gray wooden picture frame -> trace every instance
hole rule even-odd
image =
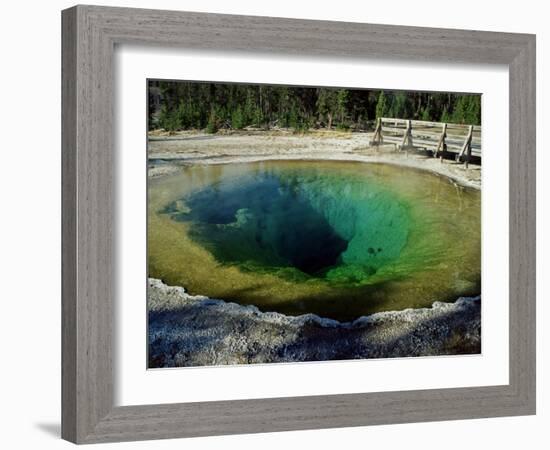
[[[62,12],[62,308],[62,438],[78,443],[87,443],[279,431],[535,414],[535,35],[458,30],[180,12],[87,6],[76,6]],[[216,50],[341,58],[380,58],[415,61],[505,64],[509,69],[510,106],[509,111],[510,175],[509,384],[496,386],[370,393],[115,407],[113,401],[114,272],[113,251],[114,184],[113,103],[113,55],[115,44],[142,44],[203,50]]]

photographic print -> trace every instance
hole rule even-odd
[[[433,92],[161,80],[148,80],[147,158],[148,368],[156,368],[454,355],[481,354],[481,94],[469,93]]]

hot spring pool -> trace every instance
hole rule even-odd
[[[435,301],[454,301],[458,296],[480,294],[480,191],[458,187],[448,179],[422,171],[383,164],[324,161],[269,161],[271,162],[188,166],[177,174],[149,181],[148,250],[149,276],[161,279],[169,284],[184,286],[188,292],[245,304],[254,304],[264,311],[274,311],[293,315],[311,313],[340,320],[349,320],[372,312],[429,306]]]

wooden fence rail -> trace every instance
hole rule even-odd
[[[420,150],[430,150],[434,157],[442,157],[454,154],[456,160],[465,163],[466,167],[473,157],[481,158],[481,126],[473,125],[466,125],[427,121],[387,118],[378,118],[375,129],[370,145],[377,146],[387,143],[394,144],[399,151]]]

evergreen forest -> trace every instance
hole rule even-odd
[[[477,125],[481,124],[481,95],[476,94],[331,88],[196,82],[150,80],[148,84],[148,130],[162,129],[169,131],[201,129],[213,134],[221,129],[238,130],[246,128],[271,129],[283,128],[303,132],[313,129],[331,129],[355,131],[371,130],[377,118],[385,117]]]

